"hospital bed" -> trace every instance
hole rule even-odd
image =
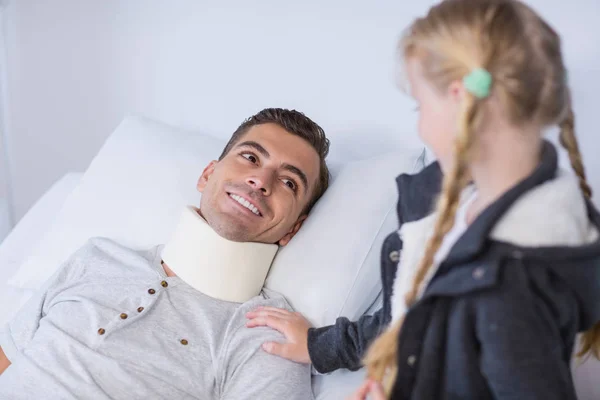
[[[134,248],[144,248],[166,241],[184,204],[198,204],[198,195],[195,191],[195,181],[201,168],[224,147],[225,141],[196,132],[192,132],[140,117],[133,116],[125,119],[106,142],[85,173],[68,173],[51,187],[28,212],[0,246],[0,276],[4,277],[0,283],[0,325],[9,320],[65,259],[89,237],[98,236],[111,237]],[[380,248],[385,236],[396,229],[395,192],[394,176],[400,171],[415,172],[424,166],[426,156],[422,147],[408,148],[353,162],[331,164],[333,178],[328,192],[317,205],[301,231],[288,246],[280,250],[267,281],[267,286],[285,294],[295,308],[303,312],[316,325],[332,323],[341,315],[357,319],[361,314],[375,311],[381,304],[379,273]],[[312,377],[316,399],[339,399],[349,395],[364,379],[364,372],[339,371],[332,374]],[[362,191],[372,194],[359,200],[348,201],[348,194]]]
[[[72,192],[79,182],[83,174],[76,172],[70,172],[57,181],[30,209],[8,236],[0,245],[0,276],[6,277],[0,281],[0,321],[3,325],[32,294],[32,290],[22,289],[7,285],[7,277],[12,276],[25,260],[30,252],[41,240],[45,234],[50,228],[54,218],[58,213],[68,195]]]

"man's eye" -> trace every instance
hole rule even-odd
[[[295,191],[296,189],[296,185],[294,181],[288,179],[284,179],[283,181],[286,186],[287,186],[291,189]]]
[[[258,161],[257,157],[250,153],[246,153],[242,154],[242,158],[243,157],[250,161],[250,162],[255,163]]]

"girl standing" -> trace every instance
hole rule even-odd
[[[578,332],[582,332],[579,356],[600,355],[600,216],[589,200],[591,195],[574,131],[574,117],[559,35],[529,7],[515,0],[446,0],[432,8],[426,16],[415,21],[402,39],[401,48],[411,92],[420,107],[419,133],[436,155],[445,176],[436,211],[426,218],[403,225],[400,234],[405,244],[393,286],[391,327],[373,344],[365,361],[371,378],[354,397],[362,400],[370,391],[373,398],[416,399],[576,399],[569,365]],[[558,168],[556,150],[543,139],[542,130],[555,124],[560,126],[560,142],[567,150],[575,175]]]

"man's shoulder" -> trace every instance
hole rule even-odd
[[[90,249],[92,248],[97,249],[101,251],[113,254],[121,252],[122,253],[129,253],[142,254],[146,252],[151,252],[156,250],[159,246],[153,246],[149,248],[145,249],[136,249],[129,247],[110,238],[104,237],[90,237],[82,247]]]
[[[266,327],[246,328],[247,321],[246,314],[251,311],[255,310],[259,307],[273,307],[283,309],[290,311],[294,311],[283,295],[267,289],[263,289],[259,295],[240,305],[235,312],[232,318],[232,329],[230,339],[236,338],[237,344],[245,346],[260,345],[266,339],[276,340],[284,337],[277,331]]]
[[[255,310],[259,307],[273,307],[293,311],[290,305],[281,294],[265,289],[263,289],[259,295],[240,305],[235,312],[232,318],[229,332],[227,336],[228,346],[230,353],[251,354],[258,349],[266,341],[277,341],[284,338],[282,334],[275,330],[268,327],[261,327],[249,328],[246,326],[247,320],[246,314],[251,311]]]
[[[145,270],[154,268],[160,253],[161,246],[156,246],[149,249],[141,250],[132,249],[109,238],[101,237],[94,237],[89,239],[80,249],[73,254],[67,263],[67,267],[82,269],[89,271],[101,270],[103,274],[109,274],[113,271],[122,273],[124,269],[135,270]]]
[[[240,310],[244,312],[253,310],[258,307],[274,307],[284,309],[290,311],[294,311],[289,303],[283,295],[279,293],[266,288],[263,288],[260,294],[254,297],[241,305]]]

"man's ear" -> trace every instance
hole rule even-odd
[[[207,184],[210,177],[213,173],[215,168],[218,161],[214,160],[207,165],[207,166],[204,170],[197,183],[197,190],[201,193],[203,192]]]
[[[296,222],[290,231],[283,238],[279,240],[278,245],[283,246],[287,245],[300,229],[304,221],[307,219],[308,215],[302,215]]]

